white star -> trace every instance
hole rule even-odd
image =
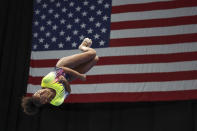
[[[87,30],[89,35],[90,34],[94,31],[91,29],[91,28]]]
[[[98,22],[94,25],[96,25],[96,27],[100,27],[101,25],[102,24]]]
[[[42,0],[37,0],[37,3],[40,3],[41,1]]]
[[[39,14],[41,12],[38,10],[39,9],[35,10],[35,14]]]
[[[41,6],[43,6],[43,8],[47,8],[47,4],[45,3]]]
[[[78,12],[82,9],[78,6],[76,9],[77,12],[78,10]]]
[[[106,28],[102,28],[101,31],[102,33],[106,33],[107,29]]]
[[[75,29],[73,32],[73,35],[77,35],[78,33],[77,29],[76,31]]]
[[[42,39],[41,37],[39,40],[39,43],[43,43],[44,41],[43,37]]]
[[[98,0],[97,2],[98,4],[102,4],[103,2],[103,0]]]
[[[74,23],[79,23],[80,19],[78,18],[77,17],[74,21],[76,22]]]
[[[90,22],[93,22],[94,21],[94,17],[91,16],[89,19]]]
[[[55,18],[59,18],[59,14],[56,13],[54,16]]]
[[[52,14],[54,10],[53,9],[49,9],[48,11],[51,15]]]
[[[40,31],[44,31],[45,29],[44,25],[43,27],[42,25],[40,28]]]
[[[96,34],[94,36],[95,39],[99,39],[100,35]]]
[[[95,13],[97,13],[97,15],[101,15],[102,13],[103,12],[99,10]]]
[[[78,38],[80,38],[80,40],[82,40],[86,37],[82,35]]]
[[[81,28],[85,28],[86,26],[87,25],[83,23],[79,26],[81,26]]]
[[[41,18],[43,21],[46,17],[43,13],[43,15],[42,14]]]
[[[48,32],[45,34],[47,38],[48,37],[50,36],[50,32]]]
[[[46,43],[44,46],[44,48],[48,49],[49,48],[49,44]]]
[[[64,44],[61,42],[62,43],[58,44],[59,48],[63,48]]]
[[[63,13],[64,11],[64,13],[68,10],[64,7],[62,10]]]
[[[99,42],[100,46],[104,46],[104,43],[106,43],[102,40]]]
[[[36,38],[38,35],[38,33],[34,33],[33,36],[34,37]]]
[[[66,38],[66,41],[70,41],[71,39],[70,35],[69,37],[68,35]]]
[[[95,6],[93,4],[90,8],[90,10],[94,10],[95,8]]]
[[[107,20],[109,17],[105,15],[104,17],[103,15],[103,20],[106,21],[107,21]]]
[[[37,49],[37,45],[34,45],[33,48],[36,49]]]
[[[71,23],[70,25],[69,23],[67,26],[67,29],[71,29],[72,27]]]
[[[73,13],[70,12],[68,15],[69,18],[73,17]]]
[[[76,47],[77,45],[76,41],[75,43],[74,41],[72,44],[72,47]]]
[[[61,24],[65,24],[65,20],[63,19],[61,19],[60,22]]]
[[[85,12],[82,12],[82,16],[87,16],[87,12],[83,11]]]
[[[84,1],[83,3],[86,7],[88,5],[88,1]]]
[[[105,8],[109,8],[109,4],[107,2],[104,6]]]
[[[56,42],[57,38],[56,37],[52,37],[51,40],[52,42]]]
[[[50,21],[49,19],[47,22],[48,25],[51,25],[52,23],[51,19]]]
[[[56,25],[55,25],[51,27],[53,28],[51,29],[55,30],[59,27]]]
[[[37,21],[35,21],[34,24],[36,26],[40,23]]]
[[[72,7],[74,6],[74,2],[70,2],[69,6]]]
[[[56,5],[56,7],[60,7],[61,3],[60,5],[59,1]]]
[[[56,0],[50,0],[50,2],[54,2]]]
[[[65,32],[62,30],[61,29],[60,36],[63,36]]]

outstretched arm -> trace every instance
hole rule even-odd
[[[70,68],[66,67],[59,67],[62,68],[64,72],[72,75],[75,77],[76,77],[82,80],[83,81],[87,80],[86,79],[86,75],[84,74],[82,74]]]

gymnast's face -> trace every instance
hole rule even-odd
[[[51,92],[47,89],[41,89],[37,91],[33,96],[34,97],[40,99],[40,101],[42,104],[46,104],[50,102],[51,100],[50,101]]]

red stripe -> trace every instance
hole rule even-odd
[[[153,73],[148,73],[130,74],[120,74],[102,75],[91,75],[87,76],[87,80],[86,81],[82,81],[78,80],[71,82],[71,84],[86,84],[111,83],[120,83],[145,82],[154,82],[171,81],[186,80],[190,80],[197,79],[197,71],[195,70],[193,71],[189,71],[171,72]],[[40,84],[42,77],[35,77],[29,76],[29,80],[28,82],[29,84],[38,85]]]
[[[161,63],[172,62],[189,61],[197,60],[197,52],[185,52],[187,53],[182,53],[166,54],[162,54],[144,55],[140,55],[122,56],[118,56],[100,57],[100,58],[97,64],[97,66],[102,65],[109,65],[132,64],[137,64],[154,63]],[[54,67],[54,65],[56,65],[57,60],[31,60],[31,67],[34,68],[41,68],[41,67],[45,68],[50,67]]]
[[[112,22],[111,25],[111,30],[115,30],[128,29],[145,28],[158,27],[175,26],[180,25],[192,24],[196,24],[197,22],[197,16],[183,16],[185,17],[170,18],[160,19],[144,20],[128,21],[116,22]]]
[[[176,35],[162,36],[146,37],[130,38],[115,39],[111,39],[110,42],[110,47],[114,47],[129,46],[138,46],[151,45],[155,45],[172,44],[178,43],[191,42],[195,42],[197,41],[196,37],[197,39],[197,33],[192,34]]]
[[[186,90],[184,91],[176,91],[158,92],[148,92],[130,93],[104,93],[86,94],[71,94],[65,101],[65,102],[70,103],[80,103],[99,102],[127,102],[146,101],[165,101],[182,100],[197,99],[197,90]],[[31,96],[33,94],[27,94],[27,96]]]
[[[155,2],[139,4],[131,4],[116,6],[112,6],[111,14],[112,12],[112,14],[119,13],[131,12],[144,11],[150,11],[155,10],[170,9],[177,8],[188,7],[197,6],[197,1],[195,0],[176,0],[178,1],[173,1],[159,2]]]

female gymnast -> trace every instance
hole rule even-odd
[[[85,81],[86,77],[85,73],[86,73],[96,64],[100,57],[96,56],[96,51],[90,47],[92,43],[92,40],[88,38],[85,38],[79,47],[79,48],[82,52],[82,53],[69,56],[61,58],[57,63],[55,69],[49,73],[42,79],[41,84],[42,89],[41,89],[34,93],[32,97],[23,97],[22,102],[21,104],[23,108],[25,113],[29,115],[33,115],[37,113],[42,105],[50,103],[51,104],[55,106],[57,106],[61,105],[71,92],[71,90],[69,82],[70,82],[78,78],[83,81]]]

